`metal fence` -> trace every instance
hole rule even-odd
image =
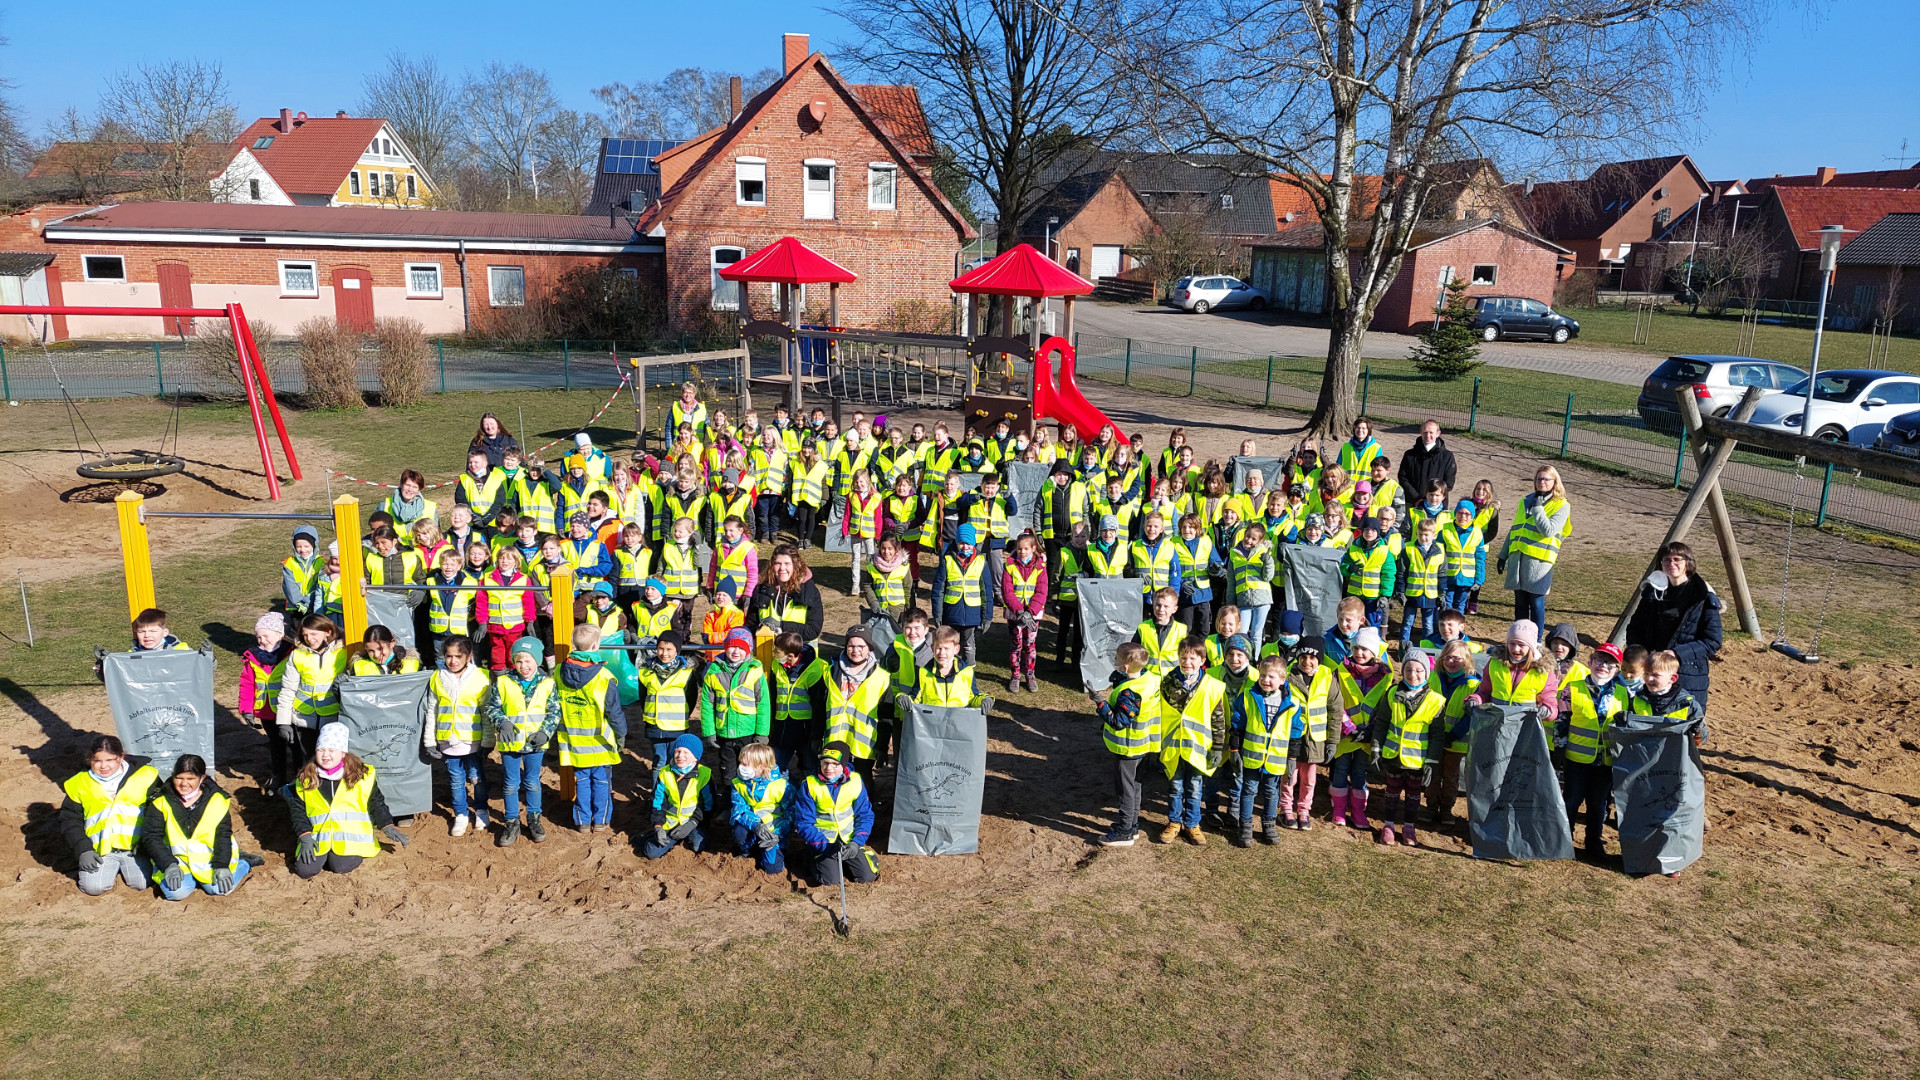
[[[1584,404],[1579,390],[1559,396],[1493,372],[1446,384],[1397,372],[1377,378],[1370,366],[1363,370],[1360,391],[1362,412],[1381,420],[1408,422],[1435,419],[1447,429],[1495,437],[1542,450],[1551,456],[1602,463],[1680,487],[1691,486],[1697,474],[1693,455],[1681,437],[1649,428],[1634,410],[1598,402]],[[1162,394],[1208,398],[1243,405],[1311,412],[1315,405],[1324,358],[1259,357],[1192,346],[1082,334],[1076,339],[1077,372],[1086,379]],[[1804,523],[1842,523],[1884,535],[1920,541],[1920,490],[1899,480],[1813,464],[1804,465],[1762,452],[1738,451],[1722,475],[1723,490],[1762,504],[1795,509]]]

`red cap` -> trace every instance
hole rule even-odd
[[[1609,642],[1598,646],[1594,650],[1595,656],[1604,656],[1610,658],[1617,667],[1623,665],[1623,653],[1619,647]]]

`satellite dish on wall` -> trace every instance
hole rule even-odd
[[[807,114],[816,125],[823,124],[830,112],[830,103],[822,98],[809,102],[807,109]]]

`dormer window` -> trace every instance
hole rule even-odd
[[[257,150],[265,149],[271,146],[274,141],[275,136],[264,136],[256,139],[251,148]]]

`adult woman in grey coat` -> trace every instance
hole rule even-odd
[[[1532,620],[1536,626],[1545,626],[1545,599],[1551,588],[1553,571],[1564,539],[1571,534],[1570,509],[1562,479],[1554,465],[1543,465],[1536,471],[1533,489],[1521,502],[1501,553],[1498,567],[1505,575],[1505,584],[1514,594],[1515,620]]]

